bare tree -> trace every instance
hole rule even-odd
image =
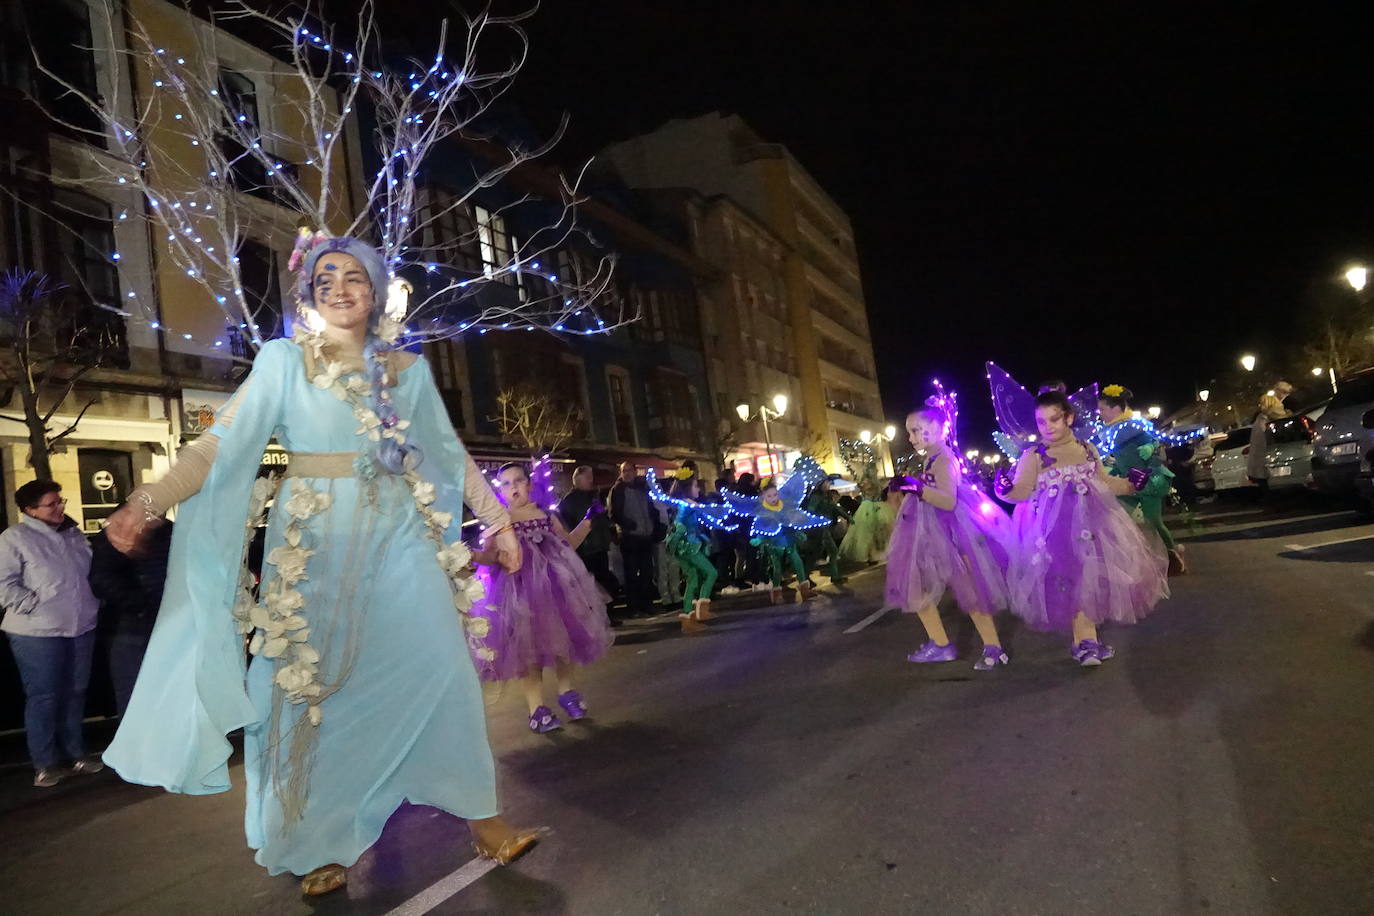
[[[0,418],[25,424],[30,446],[30,462],[38,478],[52,479],[50,456],[54,446],[73,433],[94,400],[82,406],[71,423],[56,431],[49,425],[85,375],[105,364],[117,341],[97,323],[89,322],[77,298],[66,294],[66,287],[52,284],[46,276],[16,269],[0,276],[0,384],[5,386],[0,398],[0,408],[8,408],[17,392],[22,410],[19,416],[0,414]]]
[[[497,397],[499,414],[491,419],[503,434],[527,450],[533,459],[555,454],[576,437],[582,422],[582,411],[575,405],[561,401],[535,386],[523,385],[501,391]]]
[[[533,150],[483,137],[477,124],[510,87],[529,49],[522,23],[531,13],[465,16],[460,30],[437,21],[435,55],[400,67],[385,63],[372,0],[362,0],[356,19],[343,28],[323,21],[319,0],[308,0],[292,14],[262,12],[242,0],[227,0],[206,18],[197,18],[186,0],[192,47],[165,48],[137,18],[126,26],[127,45],[115,31],[121,18],[110,1],[99,46],[153,88],[142,98],[118,78],[109,94],[93,97],[38,60],[39,69],[89,108],[101,126],[97,130],[53,116],[68,131],[97,137],[105,148],[86,149],[90,177],[66,182],[137,190],[147,204],[145,217],[179,269],[199,283],[254,346],[262,343],[269,303],[255,301],[243,281],[238,254],[246,239],[281,219],[271,202],[295,212],[307,230],[369,238],[378,244],[393,275],[406,277],[411,295],[401,319],[408,340],[428,340],[476,328],[525,328],[590,335],[612,329],[627,320],[615,299],[613,314],[597,314],[613,268],[610,256],[580,259],[574,276],[557,275],[557,253],[571,248],[595,250],[576,218],[580,176],[562,180],[554,218],[524,239],[496,238],[499,212],[472,220],[473,197],[547,151],[563,132]],[[268,118],[220,66],[221,25],[237,20],[254,30],[280,61],[266,72],[238,74],[278,88]],[[362,105],[374,123],[370,140],[381,166],[368,178],[363,212],[350,214],[345,184],[346,138]],[[483,152],[466,187],[437,196],[426,186],[421,168],[435,151],[460,144]],[[499,54],[477,49],[488,32],[515,50],[492,67]],[[481,270],[461,270],[459,253],[480,249]],[[509,295],[481,295],[481,289],[496,282],[509,287]],[[158,316],[125,311],[126,317],[153,322]],[[309,303],[300,303],[303,321],[311,318]]]

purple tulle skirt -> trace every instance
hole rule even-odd
[[[1004,576],[1009,556],[1010,521],[999,506],[975,488],[965,483],[959,484],[955,509],[941,510],[909,493],[904,500],[890,538],[887,562],[885,596],[887,603],[913,613],[928,605],[938,605],[947,590],[952,592],[959,609],[966,613],[975,611],[992,614],[1008,607],[1009,598]]]
[[[1033,497],[1016,508],[1013,519],[1016,541],[1008,579],[1014,612],[1033,628],[1043,630],[1067,630],[1080,609],[1092,623],[1134,623],[1146,616],[1161,599],[1168,597],[1167,560],[1161,541],[1146,536],[1099,478],[1095,461],[1041,471]]]
[[[502,681],[554,666],[559,659],[583,666],[603,657],[615,639],[605,611],[609,597],[602,591],[574,550],[552,528],[547,518],[515,523],[514,529],[522,545],[523,561],[519,571],[509,576],[499,566],[478,567],[487,595],[473,607],[473,615],[489,620],[489,633],[480,641],[496,655],[490,660],[475,659],[483,680]]]

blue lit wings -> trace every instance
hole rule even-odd
[[[650,497],[657,502],[694,513],[706,527],[719,530],[732,531],[738,527],[737,523],[728,523],[728,519],[733,513],[731,506],[719,504],[698,503],[666,495],[659,487],[654,469],[648,468],[646,476]]]
[[[1092,432],[1090,439],[1102,455],[1111,455],[1115,450],[1123,434],[1128,440],[1135,435],[1142,434],[1152,442],[1161,442],[1167,445],[1180,445],[1189,443],[1207,434],[1208,429],[1203,427],[1182,435],[1170,435],[1159,430],[1148,420],[1134,417],[1111,424],[1098,425]]]
[[[813,458],[803,455],[794,466],[792,476],[778,488],[779,507],[771,509],[764,504],[761,496],[747,497],[728,490],[723,491],[732,513],[752,519],[750,536],[775,537],[785,529],[803,530],[831,524],[830,520],[802,509],[800,505],[812,488],[827,477],[825,472]]]

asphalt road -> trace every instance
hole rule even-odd
[[[109,772],[45,791],[31,789],[22,763],[0,767],[0,912],[8,914],[381,914],[385,913],[754,914],[1365,913],[1374,912],[1374,527],[1343,513],[1280,518],[1216,517],[1186,538],[1193,573],[1174,581],[1174,596],[1141,625],[1108,633],[1119,655],[1099,669],[1079,669],[1068,660],[1066,642],[1001,621],[1013,666],[987,675],[973,673],[970,660],[917,668],[903,658],[923,638],[916,620],[893,612],[847,634],[876,611],[883,571],[874,568],[822,593],[808,606],[727,611],[704,636],[683,638],[667,622],[627,628],[607,660],[586,673],[582,687],[594,718],[547,737],[529,734],[517,690],[492,697],[488,715],[508,813],[517,822],[554,829],[535,853],[508,869],[474,867],[464,823],[422,806],[402,809],[336,895],[306,902],[290,877],[270,878],[253,863],[242,839],[242,780],[225,796],[187,798],[123,784]],[[950,617],[969,656],[973,629]]]

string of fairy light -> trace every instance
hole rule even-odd
[[[437,102],[452,101],[469,80],[464,70],[445,66],[442,48],[427,71],[414,70],[402,81],[398,72],[365,69],[355,52],[338,46],[323,32],[302,24],[294,31],[296,46],[317,50],[340,61],[354,84],[367,80],[409,89],[400,96],[396,149],[384,153],[369,199],[381,218],[384,250],[396,249],[388,260],[393,273],[413,268],[439,289],[432,297],[510,276],[522,303],[507,313],[516,320],[485,319],[451,320],[444,326],[486,333],[491,330],[530,331],[541,329],[530,319],[551,318],[553,331],[583,335],[605,334],[608,322],[578,297],[578,287],[568,285],[538,260],[511,253],[512,263],[483,265],[481,275],[430,259],[407,260],[408,245],[401,243],[412,217],[415,171],[430,150],[413,128],[426,122],[425,112]],[[208,153],[196,189],[172,193],[140,178],[138,184],[148,205],[168,230],[165,238],[186,276],[203,282],[217,273],[236,278],[241,261],[232,243],[242,244],[242,238],[227,239],[204,227],[204,220],[216,218],[215,195],[241,191],[233,176],[223,174]],[[187,56],[156,46],[149,57],[154,66],[153,90],[169,95],[171,119],[159,118],[156,127],[173,131],[185,124],[180,135],[194,148],[211,144],[201,117],[190,117],[197,86],[234,115],[231,129],[243,151],[234,157],[224,154],[232,168],[245,159],[259,161],[269,189],[277,188],[285,198],[299,192],[286,164],[264,150],[264,144],[297,145],[289,138],[273,138],[244,111],[235,112],[216,86],[208,86],[187,66]],[[163,320],[152,305],[145,306],[134,287],[123,292],[125,306],[101,301],[95,304],[129,321],[143,322],[153,330],[221,349],[231,342],[219,331],[207,337],[202,327],[178,327]],[[141,175],[149,166],[143,141],[134,128],[151,125],[126,124],[111,115],[108,124],[125,167]],[[313,137],[316,150],[333,151],[339,127],[352,111],[351,103]],[[547,310],[525,301],[525,277],[542,281],[550,292]],[[228,315],[230,295],[242,302],[247,312],[257,315],[257,307],[246,302],[241,283],[213,295]],[[240,330],[260,346],[262,328],[256,321],[226,321],[225,331]],[[123,278],[124,254],[118,247],[103,254]],[[313,154],[304,161],[324,178],[323,164]],[[114,183],[127,186],[133,180],[126,174],[117,174]],[[406,331],[411,338],[424,337],[414,323]],[[130,212],[121,208],[116,221],[128,221]],[[408,191],[402,198],[391,196],[397,187]]]

